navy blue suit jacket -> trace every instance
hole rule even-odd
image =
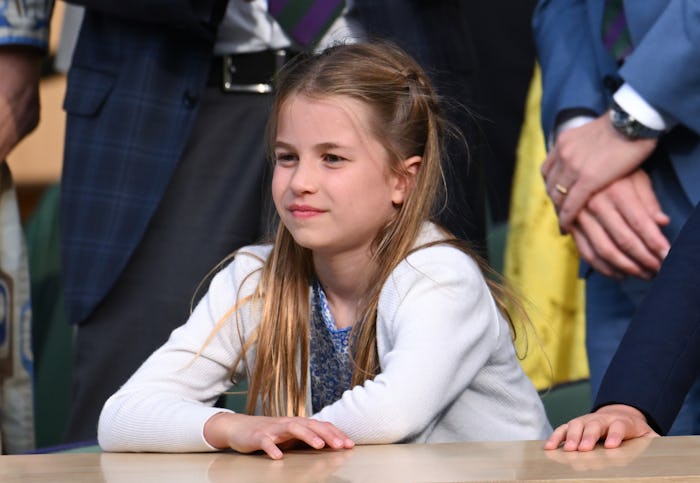
[[[687,392],[700,373],[700,205],[697,206],[673,244],[671,250],[653,284],[652,288],[629,327],[606,373],[596,399],[595,407],[613,403],[624,403],[635,407],[644,412],[653,428],[663,435],[668,431],[681,407]]]
[[[61,226],[63,275],[68,320],[76,324],[85,319],[113,285],[144,233],[185,147],[198,110],[198,99],[205,89],[216,30],[226,5],[226,0],[148,0],[104,1],[86,0],[73,2],[87,7],[68,78],[64,107],[67,114],[67,127],[62,180]]]

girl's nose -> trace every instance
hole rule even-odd
[[[301,159],[297,164],[290,179],[290,187],[294,193],[298,193],[311,192],[315,191],[316,181],[316,170],[312,162]]]

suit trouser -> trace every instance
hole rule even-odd
[[[192,299],[201,297],[207,288],[208,282],[195,294],[196,288],[218,262],[238,247],[260,240],[268,224],[269,202],[269,164],[265,154],[265,131],[271,96],[256,94],[224,94],[216,87],[208,87],[196,122],[184,153],[143,239],[114,285],[95,310],[77,329],[71,410],[65,438],[66,442],[95,440],[99,412],[107,398],[116,391],[151,353],[165,342],[171,331],[187,320]]]
[[[592,271],[586,278],[586,346],[589,360],[591,393],[594,400],[605,372],[631,320],[644,297],[650,289],[651,282],[631,277],[622,281],[617,281]],[[675,239],[687,218],[693,210],[693,205],[686,197],[682,190],[675,174],[667,163],[656,166],[651,175],[654,189],[664,211],[671,219],[671,223],[662,229],[669,240]],[[700,434],[700,381],[696,381],[686,398],[685,403],[668,434]],[[659,330],[663,330],[663,321],[659,320]]]

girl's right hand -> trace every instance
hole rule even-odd
[[[249,453],[261,449],[273,459],[281,459],[283,455],[281,448],[291,448],[303,442],[316,450],[327,446],[333,449],[351,449],[355,443],[333,424],[303,417],[278,417],[252,416],[234,413],[222,412],[211,417],[206,423],[204,429],[204,436],[207,442],[214,447],[219,449],[230,448],[241,453]]]

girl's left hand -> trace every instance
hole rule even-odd
[[[276,417],[254,416],[231,413],[218,413],[209,419],[205,425],[204,435],[209,444],[217,448],[230,448],[242,453],[249,453],[261,449],[273,459],[281,459],[283,455],[282,450],[304,443],[316,449],[320,449],[327,446],[333,449],[351,449],[355,443],[333,424],[302,417]]]
[[[557,448],[563,443],[563,451],[589,451],[593,449],[599,440],[605,438],[604,447],[609,449],[619,447],[623,440],[641,437],[656,437],[660,436],[648,425],[645,415],[634,407],[621,404],[616,404],[601,407],[594,412],[574,419],[558,427],[549,438],[545,445],[545,450],[552,450]]]

